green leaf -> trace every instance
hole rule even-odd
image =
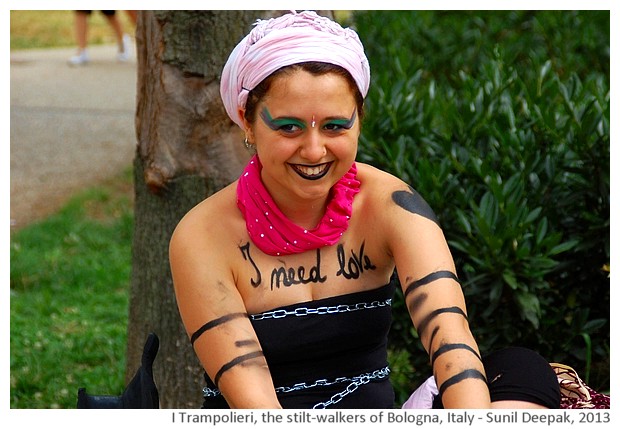
[[[540,213],[542,212],[542,208],[540,207],[536,207],[528,213],[526,220],[526,224],[527,222],[528,224],[532,222],[539,217]]]
[[[547,233],[548,227],[548,222],[546,217],[544,217],[539,223],[537,228],[536,235],[536,244],[538,245],[543,242],[544,239]]]
[[[595,319],[589,321],[584,325],[582,329],[584,334],[585,333],[591,334],[597,331],[608,323],[608,319]]]
[[[542,83],[551,68],[552,62],[551,64],[551,60],[547,60],[543,65],[540,70],[538,77],[537,84],[537,95],[539,98],[542,94]]]
[[[578,240],[571,240],[559,244],[553,247],[548,253],[550,255],[556,255],[567,251],[575,247],[579,243]]]
[[[539,317],[541,312],[540,309],[540,304],[539,300],[536,295],[526,292],[521,291],[517,291],[516,294],[517,301],[519,305],[522,316],[532,324],[534,328],[538,329],[540,325]]]
[[[518,289],[518,283],[514,274],[514,272],[506,270],[502,273],[503,280],[508,284],[510,288],[514,290]]]
[[[467,216],[463,210],[457,209],[456,212],[459,224],[467,235],[470,236],[472,235],[472,231],[471,224]]]

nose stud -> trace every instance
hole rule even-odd
[[[315,126],[315,115],[313,115],[311,125],[312,128],[316,127]]]

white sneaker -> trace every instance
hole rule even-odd
[[[68,64],[72,66],[86,65],[90,60],[90,59],[86,50],[83,50],[78,54],[68,59]]]
[[[124,34],[122,40],[123,50],[117,54],[117,60],[120,62],[125,62],[129,61],[131,57],[132,51],[133,42],[131,38],[128,34]]]

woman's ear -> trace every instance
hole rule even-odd
[[[242,121],[244,126],[243,127],[245,135],[246,138],[249,143],[253,143],[254,139],[252,130],[252,126],[250,122],[245,118],[245,109],[239,107],[238,112],[239,116]]]
[[[244,124],[247,122],[245,118],[245,109],[240,107],[239,107],[237,112],[239,117]],[[245,128],[247,128],[246,126]]]

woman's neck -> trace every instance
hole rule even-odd
[[[312,200],[301,200],[298,198],[275,197],[271,195],[280,210],[290,221],[299,226],[310,230],[314,229],[323,217],[325,213],[328,197]]]
[[[316,190],[316,197],[305,196],[292,192],[278,193],[275,200],[265,186],[260,176],[260,164],[255,157],[248,163],[237,184],[237,204],[245,219],[248,233],[253,243],[266,254],[275,256],[293,254],[336,244],[347,229],[352,211],[353,200],[360,188],[360,183],[356,178],[357,169],[354,163],[347,173],[327,191]]]

